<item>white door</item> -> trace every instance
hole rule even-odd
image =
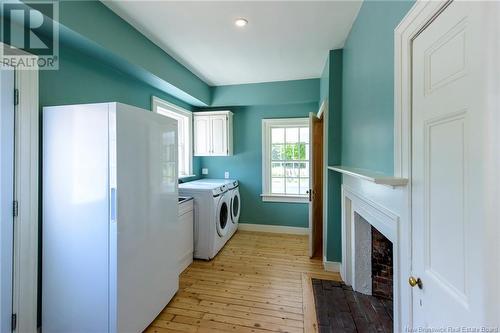
[[[210,146],[210,117],[206,116],[194,116],[194,156],[206,156],[210,154],[211,147]]]
[[[215,115],[210,117],[211,129],[212,146],[211,155],[227,155],[227,115]]]
[[[499,260],[498,254],[487,251],[487,243],[492,241],[487,231],[492,229],[492,221],[486,214],[493,190],[487,185],[496,179],[498,166],[492,166],[492,153],[486,149],[494,143],[489,119],[491,110],[487,104],[488,83],[499,73],[489,73],[487,69],[488,56],[485,51],[485,45],[494,40],[495,32],[487,29],[499,25],[492,25],[494,3],[466,1],[453,2],[423,30],[413,42],[413,56],[412,162],[412,247],[413,301],[413,326],[433,328],[484,325],[488,323],[488,311],[497,306],[488,302],[488,294],[495,293],[496,285],[488,282],[495,272],[488,272],[489,262]],[[489,175],[487,170],[495,170]]]
[[[14,71],[11,67],[2,66],[0,69],[0,333],[11,332],[13,269],[13,224],[14,176],[14,124],[15,120],[14,111]]]

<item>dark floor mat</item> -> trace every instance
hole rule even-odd
[[[354,291],[343,283],[334,281],[316,279],[312,279],[312,281],[318,325],[320,333],[332,332],[336,333],[349,332],[393,332],[393,309],[392,301],[362,294]]]

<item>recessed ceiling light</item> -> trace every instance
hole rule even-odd
[[[243,27],[247,25],[248,23],[249,22],[245,19],[243,18],[239,18],[234,21],[236,22],[234,22],[237,27]]]

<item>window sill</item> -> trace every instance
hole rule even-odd
[[[273,202],[294,203],[308,203],[309,201],[308,196],[306,195],[286,195],[266,194],[261,194],[262,201],[267,202]]]

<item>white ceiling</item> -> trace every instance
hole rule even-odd
[[[337,1],[136,1],[113,0],[104,2],[107,6],[177,60],[210,85],[224,85],[315,78],[320,76],[329,50],[342,47],[361,5],[361,0]],[[245,28],[237,28],[234,24],[234,20],[239,17],[245,17],[249,23]]]

